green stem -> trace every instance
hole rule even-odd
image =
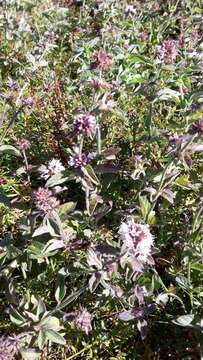
[[[79,355],[93,347],[96,343],[97,345],[97,341],[95,341],[91,344],[86,345],[83,349],[67,358],[66,359],[66,360],[70,360],[75,358]]]

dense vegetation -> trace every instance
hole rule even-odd
[[[203,359],[203,241],[203,177],[202,173],[203,129],[203,94],[202,73],[203,69],[202,14],[201,0],[134,1],[120,0],[0,0],[0,210],[0,274],[1,280],[0,303],[0,360],[71,359],[114,360],[118,359],[191,360]]]

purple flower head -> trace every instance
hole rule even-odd
[[[103,51],[97,51],[93,54],[90,66],[91,69],[95,69],[97,68],[101,70],[108,70],[112,64],[112,62],[109,58],[107,54]]]
[[[143,9],[142,8],[140,1],[135,1],[135,5],[134,5],[137,11],[139,12]]]
[[[41,179],[42,178],[46,180],[51,176],[55,175],[64,170],[65,170],[65,168],[60,161],[61,160],[55,159],[53,159],[49,161],[47,166],[44,165],[40,166],[39,171],[41,175]]]
[[[134,161],[134,165],[137,166],[142,163],[143,160],[141,155],[135,155],[133,159]]]
[[[90,81],[91,86],[96,90],[103,89],[111,89],[111,84],[110,84],[104,80],[95,78],[92,78]]]
[[[169,142],[172,146],[173,144],[177,145],[181,144],[184,140],[184,137],[182,136],[176,135],[178,134],[174,134],[170,136],[169,137]]]
[[[153,245],[153,237],[151,233],[150,232],[149,226],[145,224],[145,225],[134,223],[134,221],[130,219],[126,222],[122,223],[119,229],[119,236],[122,241],[123,241],[123,245],[122,250],[127,251],[130,255],[134,256],[141,262],[145,263],[151,255],[151,249]]]
[[[177,42],[174,40],[166,40],[159,46],[157,46],[157,59],[159,63],[170,64],[171,64],[175,61],[177,54]]]
[[[16,90],[18,90],[19,86],[17,82],[15,82],[10,78],[9,78],[6,84],[7,85],[9,89]]]
[[[53,196],[51,191],[46,188],[39,187],[38,190],[34,191],[33,194],[33,201],[37,210],[41,213],[42,216],[47,216],[51,214],[59,205],[59,201]]]
[[[76,168],[81,168],[79,167],[86,166],[89,162],[89,161],[88,157],[84,154],[80,154],[79,148],[77,147],[76,146],[73,150],[72,155],[70,155],[69,160],[68,162],[69,166]]]
[[[1,337],[0,338],[0,360],[13,360],[15,356],[19,351],[19,341],[17,337],[15,336],[3,336]]]
[[[138,35],[138,38],[142,41],[146,41],[148,39],[148,35],[147,32],[143,31],[144,32],[140,32]]]
[[[33,105],[34,101],[32,97],[28,97],[24,99],[22,99],[21,104],[23,107],[31,107]]]
[[[85,113],[80,115],[78,115],[74,120],[74,124],[73,122],[75,132],[78,134],[82,134],[85,135],[90,136],[90,137],[94,135],[96,130],[96,124],[95,117],[89,114],[90,113]]]
[[[18,140],[15,145],[17,149],[18,148],[20,151],[24,151],[29,149],[31,145],[29,141],[26,139],[20,139],[22,140]]]
[[[127,8],[126,6],[125,12],[127,16],[131,16],[135,15],[137,11],[135,6],[131,5],[127,5]]]
[[[88,335],[92,330],[92,327],[91,322],[93,317],[86,309],[82,308],[75,312],[75,318],[74,322],[76,326],[76,328],[80,331],[84,332]]]
[[[190,34],[191,39],[194,43],[195,42],[197,41],[199,37],[198,32],[196,29],[192,29],[191,33]]]
[[[203,118],[199,118],[196,120],[195,121],[192,126],[192,129],[194,133],[198,133],[199,135],[203,136]]]

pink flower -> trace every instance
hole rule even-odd
[[[111,84],[110,84],[104,80],[95,78],[94,78],[90,80],[90,83],[92,87],[96,90],[105,89],[111,89]]]
[[[75,147],[73,150],[72,155],[70,155],[69,160],[68,162],[69,166],[76,168],[81,168],[79,167],[85,166],[87,165],[89,161],[88,157],[84,154],[81,154],[78,147]]]
[[[148,258],[151,254],[151,249],[153,245],[153,237],[151,233],[150,234],[149,226],[145,224],[144,225],[135,223],[134,222],[133,220],[128,220],[127,222],[123,222],[120,227],[119,230],[119,236],[122,241],[123,241],[123,245],[122,249],[125,253],[126,250],[131,256],[135,256],[139,261],[144,263],[147,262]]]
[[[175,61],[177,54],[177,42],[174,40],[166,40],[159,46],[157,46],[157,58],[158,62],[162,62],[165,64],[171,64]]]
[[[22,99],[21,104],[23,107],[31,107],[33,105],[34,101],[32,97],[29,97]]]
[[[76,326],[76,328],[80,331],[85,332],[88,336],[88,334],[92,329],[92,327],[91,322],[93,317],[86,309],[82,308],[78,310],[75,315],[76,315],[75,318],[74,322]]]
[[[40,213],[45,216],[50,215],[59,205],[60,204],[58,200],[53,196],[51,191],[46,188],[39,187],[38,190],[34,191],[33,194],[33,201],[35,205],[35,206]]]
[[[14,335],[15,336],[1,336],[0,339],[0,360],[12,360],[18,354],[20,346],[18,337]]]
[[[43,165],[39,167],[39,171],[41,175],[41,179],[42,178],[46,180],[51,176],[55,175],[64,170],[65,170],[65,167],[61,164],[60,160],[56,159],[53,159],[49,161],[47,166]]]
[[[20,151],[24,151],[29,149],[31,145],[29,141],[26,139],[20,139],[22,140],[18,140],[15,145],[17,149],[18,148]]]
[[[196,29],[192,29],[191,33],[190,34],[191,39],[194,43],[195,42],[197,41],[199,37],[198,32]]]
[[[104,51],[97,51],[93,54],[90,66],[92,70],[93,69],[99,68],[101,70],[108,70],[109,68],[112,64],[112,62]]]
[[[147,33],[143,31],[144,32],[141,32],[138,34],[138,38],[142,41],[146,41],[148,38],[148,34]]]
[[[127,5],[126,9],[125,10],[126,15],[129,16],[135,15],[137,11],[136,10],[135,6],[131,5]]]
[[[80,115],[78,115],[74,120],[74,124],[73,122],[75,132],[78,134],[82,134],[85,135],[90,136],[90,137],[94,135],[96,130],[96,124],[95,117],[89,114],[90,113],[85,113]]]

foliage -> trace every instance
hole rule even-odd
[[[202,306],[203,290],[202,283],[203,261],[202,225],[203,205],[202,201],[203,97],[201,74],[203,66],[202,13],[200,0],[166,1],[67,0],[55,1],[2,0],[0,18],[1,53],[0,58],[0,122],[0,212],[1,216],[0,263],[1,290],[0,294],[1,318],[0,359],[5,360],[19,355],[24,359],[95,359],[203,359]]]

